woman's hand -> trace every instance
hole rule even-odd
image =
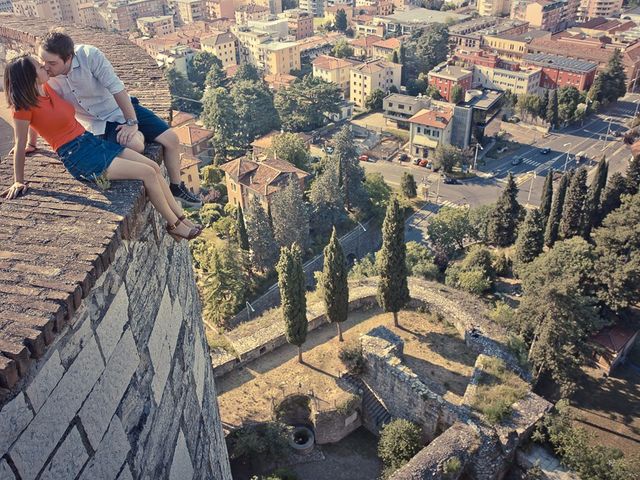
[[[25,155],[35,152],[37,149],[37,147],[35,145],[31,144],[27,144],[24,151]],[[15,147],[13,147],[9,152],[8,154],[13,156]]]
[[[0,195],[8,199],[12,199],[16,198],[20,195],[23,195],[27,193],[29,182],[20,183],[22,182],[14,182],[14,184],[10,187],[1,193]]]

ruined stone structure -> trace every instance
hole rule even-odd
[[[0,200],[0,434],[0,480],[55,479],[232,479],[217,406],[213,374],[201,321],[201,309],[187,243],[176,243],[166,235],[162,220],[146,201],[140,182],[114,182],[107,191],[73,180],[53,153],[45,151],[26,159],[26,178],[31,181],[30,194],[13,201]],[[79,42],[93,43],[104,51],[131,92],[166,118],[169,111],[168,88],[152,59],[124,38],[102,32],[69,28],[69,33]],[[1,15],[0,39],[5,51],[30,50],[37,36],[52,27],[45,21]],[[0,161],[0,191],[13,182],[11,160]],[[161,162],[158,148],[149,147],[148,155]]]

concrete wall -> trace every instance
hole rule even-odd
[[[176,243],[165,234],[157,215],[148,206],[140,217],[138,238],[123,242],[109,268],[103,273],[66,328],[49,347],[44,356],[35,363],[17,395],[0,409],[0,479],[129,479],[133,478],[206,479],[231,479],[216,399],[214,381],[201,321],[201,307],[195,284],[189,251],[185,243]]]

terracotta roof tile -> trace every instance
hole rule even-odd
[[[429,126],[442,129],[445,128],[450,121],[453,115],[452,109],[443,108],[440,110],[426,109],[422,109],[409,119],[409,123],[416,123],[422,125]]]
[[[195,121],[196,117],[195,115],[177,110],[172,110],[172,119],[171,126],[174,127],[182,125],[188,122]]]
[[[357,64],[360,62],[343,58],[338,58],[326,55],[320,55],[311,62],[314,67],[324,70],[334,70],[349,67]]]
[[[180,144],[190,146],[195,145],[214,136],[212,131],[193,124],[188,124],[173,129],[179,139]]]
[[[374,44],[383,40],[382,37],[375,35],[367,35],[369,36],[360,37],[350,42],[351,45],[359,47],[364,48],[374,45]]]

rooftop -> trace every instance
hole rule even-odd
[[[395,23],[408,24],[420,24],[443,23],[451,22],[458,23],[471,17],[469,15],[457,14],[447,11],[443,12],[424,8],[414,8],[401,11],[397,11],[393,14],[382,17],[379,17],[382,21]]]
[[[217,45],[230,43],[235,41],[234,35],[229,32],[213,32],[201,40],[201,44],[204,46],[213,46]]]
[[[264,12],[268,12],[270,11],[268,7],[251,3],[249,4],[236,6],[234,11],[239,12],[253,13]]]
[[[375,35],[369,35],[367,36],[360,37],[350,42],[351,46],[363,47],[365,48],[373,45],[374,44],[383,40],[382,37]]]
[[[179,126],[188,122],[195,121],[196,117],[194,114],[189,113],[177,110],[172,110],[172,118],[171,125],[172,127]]]
[[[350,67],[359,63],[357,61],[344,58],[339,58],[333,57],[326,55],[320,55],[311,62],[314,68],[318,68],[324,70],[333,70]]]
[[[213,132],[212,131],[193,124],[188,124],[173,129],[176,134],[177,134],[180,144],[184,145],[193,146],[213,136]]]
[[[597,69],[597,63],[574,59],[562,56],[545,53],[532,53],[524,56],[523,61],[540,66],[555,67],[563,70],[580,73],[587,73]]]
[[[267,158],[258,163],[243,157],[222,165],[221,169],[248,188],[257,192],[263,195],[269,195],[279,190],[281,185],[292,175],[300,179],[309,177],[308,173],[283,160]]]
[[[429,77],[433,76],[458,81],[471,75],[473,75],[473,72],[462,67],[454,65],[440,65],[431,70],[428,75]]]
[[[441,129],[444,129],[448,124],[452,118],[453,114],[453,110],[449,108],[444,107],[442,108],[427,108],[419,111],[408,120],[409,122]]]
[[[610,327],[606,327],[597,334],[592,337],[593,341],[609,351],[616,354],[622,351],[629,341],[633,339],[638,332],[638,330],[623,327],[619,325],[615,325]]]
[[[535,39],[547,37],[551,37],[551,33],[549,31],[541,30],[532,30],[527,32],[519,34],[511,35],[499,35],[501,34],[492,35],[506,40],[517,41],[528,43]]]
[[[356,65],[351,68],[352,71],[357,71],[363,73],[372,73],[377,72],[384,69],[389,68],[401,67],[401,65],[382,59],[374,59],[376,60],[369,61]]]
[[[497,91],[486,89],[483,90],[475,89],[466,91],[465,98],[469,98],[459,106],[471,107],[480,110],[488,110],[492,108],[504,94],[502,91]]]
[[[376,42],[372,45],[378,48],[389,49],[394,49],[392,50],[399,49],[401,46],[401,41],[396,37],[390,37],[390,38]]]

